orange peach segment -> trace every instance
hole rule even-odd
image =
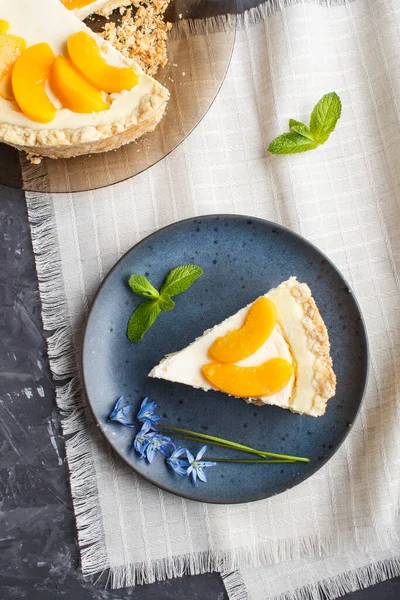
[[[258,366],[250,367],[242,367],[232,364],[211,363],[207,364],[202,367],[202,372],[206,379],[216,388],[230,395],[245,398],[256,398],[271,395],[276,393],[283,389],[289,382],[293,373],[293,366],[286,360],[279,358],[273,358]]]
[[[275,326],[277,318],[277,313],[275,305],[271,300],[265,297],[259,297],[251,306],[248,312],[244,325],[239,329],[231,331],[224,336],[216,339],[210,348],[208,352],[209,357],[216,362],[233,363],[244,359],[255,353],[266,341],[271,334]]]
[[[50,84],[53,90],[64,106],[74,112],[81,113],[88,113],[104,111],[110,108],[109,104],[104,100],[101,92],[89,83],[81,73],[76,69],[71,60],[59,55],[52,64],[50,75]]]
[[[108,64],[105,59],[101,56],[100,49],[95,39],[84,31],[81,31],[70,36],[67,43],[68,50],[71,60],[78,69],[89,81],[93,86],[100,90],[110,93],[118,93],[124,90],[129,90],[138,84],[139,80],[138,74],[131,68],[117,67]]]
[[[26,43],[23,38],[13,35],[8,34],[9,25],[5,20],[0,20],[0,97],[1,97],[7,100],[13,100],[14,98],[12,87],[11,78],[12,69],[16,61],[20,55],[26,48]]]
[[[72,10],[78,8],[78,9],[86,6],[92,3],[94,1],[92,0],[61,0],[62,3],[70,10]]]
[[[9,28],[9,24],[7,21],[0,19],[0,35],[4,35],[8,32]]]
[[[48,43],[40,43],[27,48],[20,56],[16,62],[12,74],[12,85],[16,101],[22,112],[30,119],[36,122],[42,123],[46,123],[51,121],[55,118],[57,110],[48,97],[45,90],[45,85],[48,78],[52,64],[54,60],[54,54]]]

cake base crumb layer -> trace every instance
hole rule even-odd
[[[127,58],[133,58],[148,75],[154,76],[160,67],[164,67],[167,63],[167,48],[166,44],[168,34],[172,24],[164,22],[163,16],[171,0],[152,0],[144,5],[140,5],[134,16],[132,9],[127,10],[119,25],[112,22],[105,24],[103,33],[98,34],[109,42]]]
[[[296,277],[292,277],[267,294],[269,295],[284,286],[295,300],[302,313],[301,322],[308,351],[312,357],[312,388],[315,394],[311,394],[311,406],[307,414],[314,417],[321,416],[325,413],[327,401],[334,396],[336,391],[336,377],[333,369],[328,332],[308,285],[297,281]],[[268,399],[244,399],[248,402],[257,405],[268,404]],[[291,344],[291,332],[289,323],[283,331],[290,346]],[[294,412],[300,412],[294,404],[287,407]],[[296,384],[291,396],[296,396]]]
[[[313,410],[316,416],[324,414],[326,409],[326,404],[329,399],[335,395],[336,389],[336,378],[333,368],[333,363],[330,354],[330,345],[328,332],[308,285],[295,280],[291,289],[291,293],[302,307],[303,313],[303,319],[302,323],[307,335],[309,349],[315,355],[313,384],[316,392],[313,401]]]
[[[18,149],[25,152],[39,160],[43,157],[54,159],[63,158],[72,158],[78,156],[110,151],[132,142],[139,138],[145,133],[153,130],[163,117],[166,106],[165,102],[152,112],[138,124],[133,124],[127,127],[122,131],[103,138],[96,141],[83,142],[75,144],[61,145],[40,146],[39,144],[33,146],[17,144],[11,144]],[[36,164],[35,161],[30,161]]]

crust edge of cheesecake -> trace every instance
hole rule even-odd
[[[336,376],[333,369],[333,363],[330,354],[330,344],[328,332],[312,294],[311,290],[307,284],[298,282],[296,277],[291,277],[280,285],[288,285],[291,294],[301,308],[303,313],[303,317],[301,323],[306,335],[308,349],[314,356],[312,385],[315,391],[312,401],[312,405],[310,409],[306,414],[317,417],[321,416],[325,413],[328,400],[334,396],[336,391]],[[268,404],[268,400],[248,399],[244,399],[245,401],[259,406],[261,405]],[[289,332],[285,331],[288,339],[289,346],[291,346]],[[293,412],[300,412],[291,406],[287,407]],[[292,393],[295,393],[295,386]]]
[[[121,146],[130,143],[145,133],[153,130],[161,120],[165,112],[169,98],[168,90],[156,82],[154,92],[143,97],[140,103],[138,112],[135,110],[125,117],[108,125],[90,126],[74,129],[45,129],[39,130],[0,123],[0,141],[33,155],[38,155],[54,159],[61,158],[69,158],[81,155],[104,152],[116,149]]]
[[[292,289],[292,293],[296,298],[296,300],[302,304],[304,313],[303,322],[303,326],[306,331],[309,347],[315,357],[313,385],[316,391],[313,401],[313,408],[317,416],[324,414],[328,400],[335,395],[336,389],[336,376],[333,369],[333,362],[330,353],[330,343],[327,329],[308,285],[296,281],[297,285]]]

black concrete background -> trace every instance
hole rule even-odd
[[[79,559],[74,518],[69,489],[67,469],[58,413],[54,401],[54,390],[46,356],[46,347],[40,319],[40,303],[23,192],[0,186],[0,483],[0,600],[12,600],[24,598],[28,600],[113,600],[122,599],[145,600],[226,600],[227,596],[218,574],[182,578],[152,585],[115,591],[104,590],[101,584],[93,585],[84,580],[79,569]],[[353,600],[400,600],[400,578],[344,597]]]

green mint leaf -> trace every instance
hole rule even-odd
[[[195,265],[185,265],[174,268],[170,271],[161,287],[160,292],[163,295],[173,296],[181,293],[187,290],[193,283],[193,282],[203,274],[203,270],[199,267]]]
[[[310,130],[307,126],[300,122],[293,119],[290,119],[289,124],[291,131],[299,134],[306,138],[307,138],[312,141],[315,142],[315,140]]]
[[[323,144],[328,139],[330,134],[335,128],[337,122],[341,115],[342,106],[340,98],[334,91],[323,96],[313,109],[310,120],[310,129],[314,138],[318,143]]]
[[[129,340],[134,343],[140,342],[145,334],[155,322],[161,311],[158,300],[141,302],[133,313],[128,323],[127,334]]]
[[[159,293],[145,277],[141,275],[134,274],[130,278],[128,282],[129,285],[135,294],[150,299],[158,299]]]
[[[273,140],[268,149],[272,154],[291,154],[303,152],[317,148],[318,143],[307,138],[297,133],[285,133]]]
[[[163,293],[160,297],[158,301],[160,307],[162,311],[167,311],[171,310],[175,307],[175,303],[174,302],[168,294]]]

